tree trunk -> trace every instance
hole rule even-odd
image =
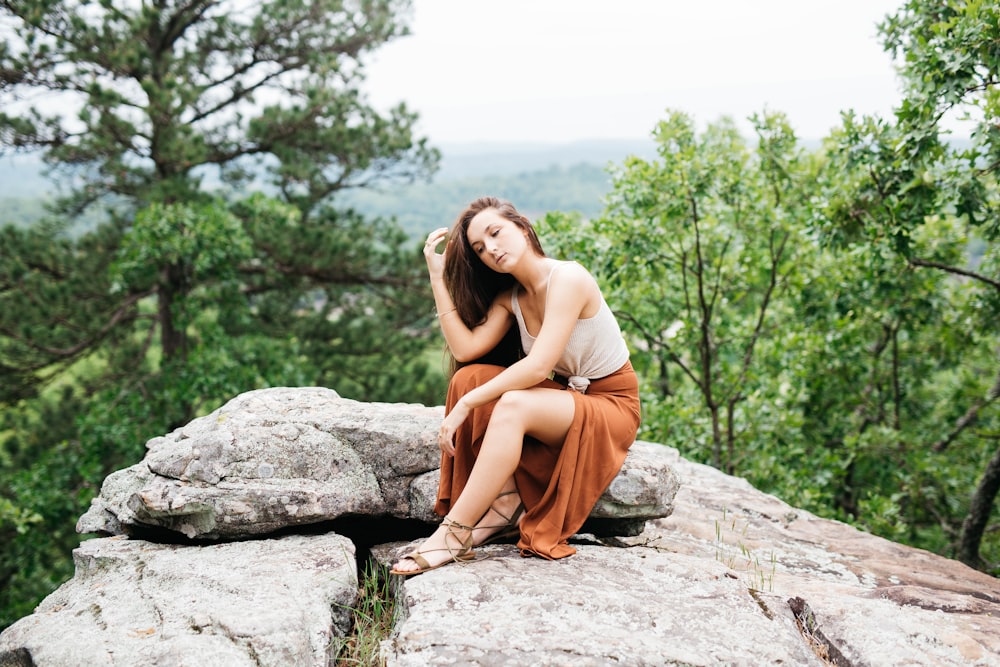
[[[709,409],[711,418],[713,443],[712,447],[713,457],[713,466],[720,470],[724,470],[722,459],[722,438],[718,405],[710,404]]]
[[[160,326],[162,351],[164,360],[172,360],[186,353],[185,330],[176,326],[173,310],[176,296],[180,293],[183,271],[182,267],[175,264],[163,268],[161,272],[161,279],[158,289],[158,318]]]
[[[735,401],[731,399],[727,402],[726,423],[727,457],[725,472],[732,475],[736,474],[736,467],[735,462],[736,458],[735,451]]]
[[[985,468],[985,470],[971,501],[969,513],[963,523],[958,556],[960,561],[974,568],[981,569],[983,565],[979,552],[982,537],[988,522],[994,500],[1000,490],[1000,447]]]

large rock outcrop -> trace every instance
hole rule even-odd
[[[1000,581],[952,560],[888,541],[790,506],[739,479],[681,458],[674,449],[662,448],[682,482],[671,517],[649,522],[640,536],[600,540],[581,536],[577,555],[555,563],[523,558],[512,545],[479,548],[480,561],[442,568],[401,583],[406,614],[383,648],[389,664],[401,667],[462,664],[501,666],[530,665],[740,665],[937,666],[1000,665]],[[375,551],[382,562],[390,562],[412,545],[384,545]]]
[[[274,539],[198,546],[177,546],[116,537],[88,540],[74,551],[75,577],[43,601],[32,615],[17,622],[0,635],[0,665],[39,666],[203,665],[207,667],[247,665],[331,665],[351,624],[351,610],[358,596],[354,547],[350,540],[334,534],[309,536],[292,535]]]
[[[149,440],[144,461],[108,476],[90,510],[77,522],[80,533],[138,534],[155,528],[198,539],[231,539],[266,534],[291,527],[324,522],[347,516],[388,517],[433,521],[440,455],[435,437],[444,408],[407,404],[364,403],[342,398],[328,388],[282,388],[248,392],[170,434]],[[669,468],[656,460],[655,448],[639,447],[631,452],[622,470],[596,505],[591,517],[628,527],[652,518],[668,516],[677,484]]]
[[[637,441],[624,467],[592,514],[595,527],[575,537],[578,554],[561,562],[522,557],[512,544],[478,548],[478,559],[395,582],[400,612],[393,636],[381,646],[388,665],[764,665],[1000,665],[1000,582],[956,562],[887,541],[794,508],[736,478],[684,460],[671,448]],[[175,432],[150,442],[145,461],[110,476],[78,529],[119,536],[87,540],[74,554],[78,574],[0,636],[0,667],[11,665],[331,665],[348,627],[356,591],[356,545],[337,533],[346,517],[383,532],[385,543],[372,549],[378,562],[388,563],[412,544],[393,540],[391,518],[430,522],[438,459],[434,438],[442,408],[350,402],[320,388],[252,391]]]

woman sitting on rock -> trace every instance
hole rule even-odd
[[[429,234],[424,250],[442,332],[458,368],[451,377],[446,402],[446,415],[437,438],[443,454],[436,512],[444,517],[442,524],[417,550],[400,559],[391,570],[396,575],[415,575],[451,562],[473,559],[472,547],[516,534],[521,552],[555,560],[576,553],[566,540],[580,529],[598,499],[619,471],[637,432],[640,416],[638,385],[620,329],[594,278],[580,264],[547,258],[531,224],[509,203],[489,196],[475,200],[458,218],[441,255],[436,250],[449,232],[443,227]],[[505,355],[505,347],[516,351]]]

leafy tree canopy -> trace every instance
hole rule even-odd
[[[432,174],[440,155],[412,130],[417,117],[402,104],[382,114],[368,104],[363,91],[365,54],[405,32],[406,2],[391,0],[151,0],[0,0],[0,151],[40,151],[64,190],[46,223],[0,229],[0,477],[0,626],[22,615],[68,573],[76,519],[109,471],[140,458],[144,442],[248,389],[278,385],[322,384],[358,400],[438,401],[443,377],[425,353],[434,334],[420,255],[393,222],[367,219],[339,203],[338,193],[388,180],[406,182]],[[75,239],[63,233],[79,214],[99,211],[104,222]],[[264,171],[268,194],[247,195],[247,183]],[[220,176],[224,187],[206,191]]]

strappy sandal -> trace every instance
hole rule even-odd
[[[456,549],[449,546],[437,549],[430,549],[422,551],[416,550],[404,556],[400,560],[408,559],[414,562],[420,567],[416,570],[398,570],[392,567],[390,574],[402,576],[412,576],[436,569],[452,562],[465,562],[475,558],[475,554],[472,550],[472,535],[473,527],[467,526],[451,519],[446,516],[442,523],[447,529],[444,543],[448,544],[448,538],[453,538],[461,543],[460,547]],[[433,551],[447,551],[450,557],[437,565],[432,565],[422,556]],[[457,534],[455,528],[469,533],[465,540],[461,540]]]
[[[506,522],[502,525],[490,526],[479,526],[480,530],[484,529],[499,528],[497,532],[491,535],[478,546],[490,544],[504,539],[508,539],[520,535],[519,519],[526,509],[523,502],[519,502],[517,507],[511,516],[509,517],[498,510],[491,504],[487,512],[491,511],[503,518]],[[499,494],[498,498],[508,495],[517,493],[516,489]]]

